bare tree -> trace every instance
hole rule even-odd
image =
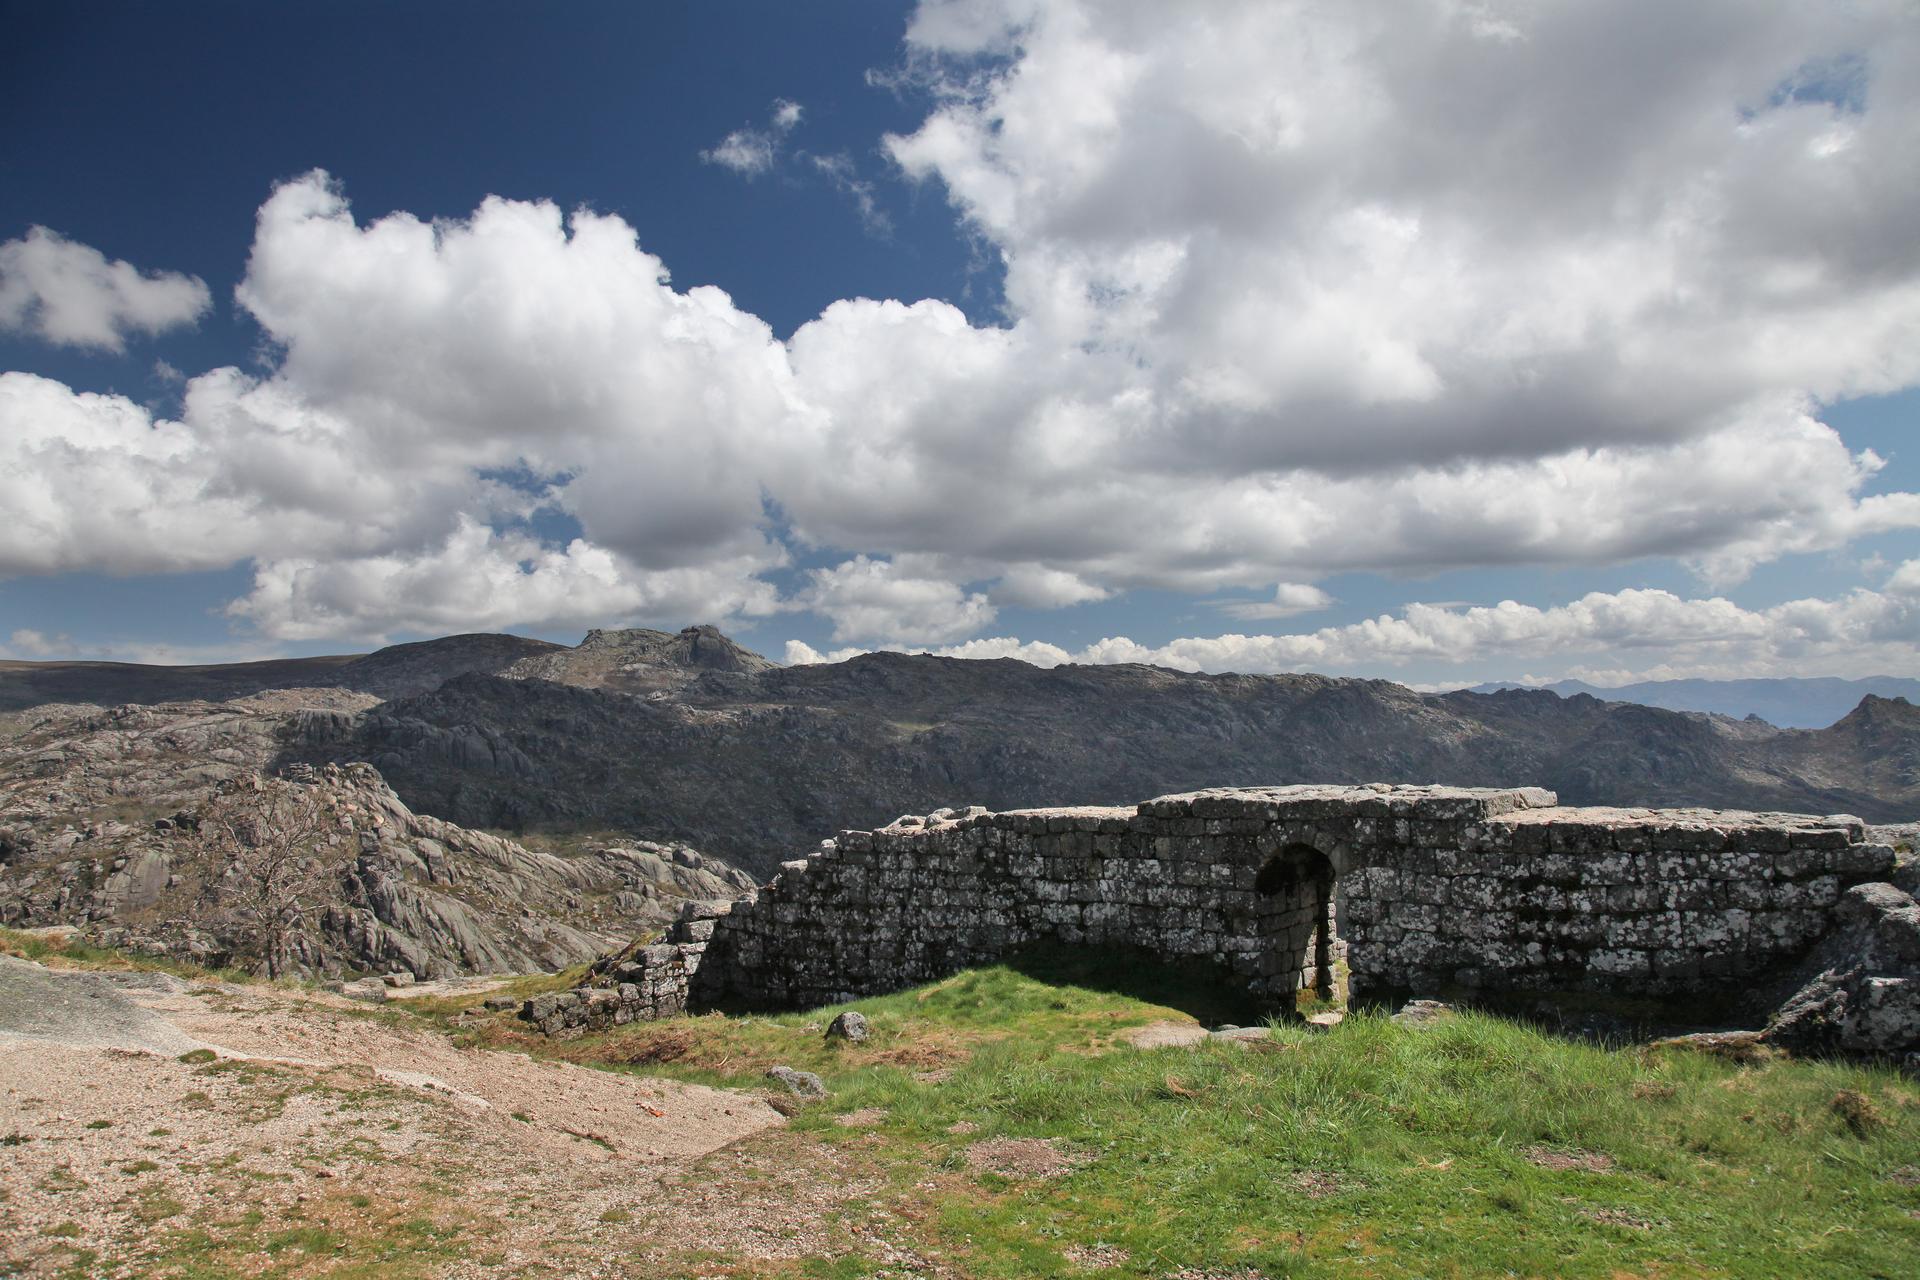
[[[338,880],[357,849],[354,805],[343,805],[332,788],[290,778],[255,778],[224,785],[200,813],[201,874],[193,912],[204,928],[231,939],[235,960],[275,978],[298,968],[299,941],[306,926],[339,892]]]

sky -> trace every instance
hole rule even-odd
[[[506,631],[576,643],[588,627],[713,624],[780,661],[815,661],[878,648],[1242,672],[1317,671],[1444,688],[1482,680],[1920,674],[1920,17],[1904,2],[1493,0],[1166,5],[1143,0],[925,0],[924,4],[78,4],[0,4],[0,658],[206,662],[343,651],[464,631]]]

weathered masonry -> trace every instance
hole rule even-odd
[[[581,995],[617,1021],[672,1012],[676,1003],[808,1006],[891,990],[992,961],[1034,942],[1132,945],[1171,959],[1211,960],[1283,1006],[1300,986],[1328,987],[1344,952],[1353,998],[1526,990],[1673,997],[1736,992],[1805,955],[1832,930],[1844,891],[1894,872],[1894,850],[1866,841],[1858,819],[1723,811],[1563,808],[1544,790],[1376,786],[1211,790],[1150,800],[1135,807],[951,813],[903,818],[880,831],[847,831],[783,871],[756,899],[682,923],[669,941],[632,954],[606,994]],[[560,1028],[588,1021],[586,1008],[543,1010]],[[1920,979],[1891,993],[1920,1009]]]

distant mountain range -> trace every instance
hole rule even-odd
[[[1197,786],[1370,781],[1549,786],[1573,804],[1690,805],[1853,813],[1879,823],[1920,817],[1920,708],[1869,692],[1831,727],[1809,730],[1667,709],[1543,690],[1424,694],[1384,681],[1301,675],[1204,675],[1139,665],[1035,667],[1022,662],[876,653],[833,664],[781,667],[704,626],[683,631],[596,631],[575,648],[504,636],[458,636],[353,656],[191,669],[72,663],[0,663],[0,710],[57,702],[224,701],[279,688],[278,763],[373,763],[412,809],[466,826],[572,840],[604,833],[686,843],[759,872],[841,828],[879,825],[902,813],[977,803],[999,808],[1068,803],[1124,803]]]
[[[1470,692],[1493,693],[1511,689],[1544,689],[1568,698],[1582,693],[1606,701],[1625,702],[1671,710],[1712,713],[1742,719],[1752,715],[1777,727],[1813,729],[1831,726],[1857,707],[1864,697],[1903,698],[1920,704],[1920,679],[1880,676],[1851,680],[1828,677],[1723,680],[1683,679],[1644,682],[1609,688],[1569,679],[1539,686],[1498,681],[1474,686]]]

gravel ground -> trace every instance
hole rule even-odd
[[[187,983],[164,975],[56,970],[0,956],[0,1275],[164,1276],[215,1263],[251,1273],[271,1258],[297,1275],[324,1275],[359,1248],[403,1247],[418,1264],[408,1275],[684,1276],[678,1256],[710,1250],[743,1259],[780,1259],[843,1251],[857,1240],[836,1224],[836,1208],[876,1190],[830,1148],[784,1129],[784,1119],[759,1096],[537,1061],[522,1055],[464,1050],[392,1013],[333,998],[264,987]]]

